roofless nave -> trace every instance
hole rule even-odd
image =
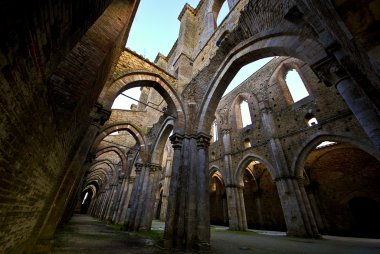
[[[323,234],[379,238],[380,224],[378,216],[380,203],[379,174],[380,143],[379,90],[379,4],[377,0],[363,2],[294,0],[280,1],[246,0],[227,0],[231,12],[220,25],[216,27],[216,19],[224,0],[202,0],[195,9],[186,4],[178,18],[181,23],[180,35],[167,56],[159,54],[153,64],[125,47],[139,0],[105,0],[68,2],[60,0],[25,3],[22,7],[11,1],[1,7],[2,27],[1,55],[0,200],[0,251],[6,253],[28,253],[49,252],[57,225],[68,221],[74,212],[87,212],[96,217],[122,225],[125,230],[135,231],[150,230],[153,218],[165,219],[164,248],[208,249],[210,242],[210,223],[225,225],[234,230],[253,228],[286,231],[289,236],[318,237]],[[245,65],[266,57],[274,57],[271,61],[224,97],[223,93],[239,69]],[[129,110],[111,109],[115,98],[132,87],[141,87],[140,101]],[[305,98],[294,100],[287,77],[290,72],[297,73],[306,92]],[[241,113],[243,109],[248,110],[248,118]]]

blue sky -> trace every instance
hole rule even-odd
[[[186,3],[190,4],[193,8],[197,7],[199,0],[141,0],[134,20],[129,35],[126,46],[127,47],[153,62],[159,52],[166,56],[172,47],[178,36],[180,24],[178,17],[181,11]],[[264,58],[245,66],[239,71],[226,90],[225,94],[230,91],[273,58]],[[124,109],[130,109],[131,103],[137,103],[123,96],[119,96],[114,103],[113,108]],[[125,91],[124,93],[136,99],[139,99],[139,87]],[[228,9],[226,0],[218,17],[218,24],[227,15]]]

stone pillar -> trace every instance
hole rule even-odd
[[[111,185],[111,189],[110,200],[108,208],[106,213],[105,220],[110,221],[111,221],[113,216],[115,212],[115,208],[118,197],[119,191],[119,184],[117,183],[115,183]]]
[[[234,174],[232,168],[231,150],[231,146],[230,129],[222,129],[224,153],[224,168],[226,175],[226,189],[228,208],[229,228],[232,230],[239,230],[243,231],[247,229],[247,222],[245,209],[244,198],[241,194],[242,194],[242,186],[236,184],[236,179],[234,179]]]
[[[260,102],[261,114],[266,136],[269,140],[269,144],[272,158],[274,162],[275,174],[277,175],[275,180],[281,203],[287,228],[287,235],[306,237],[319,237],[318,231],[314,226],[316,224],[313,216],[310,216],[311,210],[306,201],[302,195],[296,178],[290,174],[280,140],[277,136],[277,132],[273,117],[272,112],[267,101],[265,101],[261,103]]]
[[[154,210],[155,198],[158,186],[160,173],[161,171],[161,166],[156,164],[149,164],[149,180],[147,186],[147,190],[144,205],[144,209],[141,218],[141,224],[139,228],[139,230],[150,230],[152,223],[152,222],[154,215]]]
[[[120,187],[121,185],[118,198],[114,214],[111,221],[117,224],[119,223],[119,219],[123,209],[125,200],[126,198],[128,184],[129,180],[127,176],[123,175],[125,176],[123,176],[119,178],[121,180]]]
[[[101,209],[104,199],[105,194],[105,190],[104,189],[100,191],[98,201],[97,199],[97,203],[94,211],[94,216],[98,218],[100,217],[100,213]]]
[[[112,194],[112,188],[111,186],[107,186],[105,189],[105,193],[103,203],[101,207],[100,216],[99,218],[102,220],[104,220],[106,215],[106,212],[110,202],[111,192]]]
[[[131,206],[127,213],[126,220],[123,226],[124,230],[133,230],[134,228],[134,223],[136,216],[138,207],[138,203],[143,182],[144,178],[144,173],[146,172],[141,170],[145,167],[144,166],[141,162],[137,162],[135,165],[135,170],[136,174],[132,190],[130,202]]]
[[[203,133],[199,133],[196,137],[197,143],[197,169],[196,173],[197,185],[197,199],[196,201],[198,205],[197,208],[197,247],[201,249],[205,249],[209,248],[210,240],[210,213],[209,200],[210,202],[209,186],[208,159],[208,149],[211,136],[207,134]]]
[[[166,215],[168,203],[168,198],[170,185],[172,170],[172,160],[174,159],[170,158],[172,159],[168,159],[166,163],[165,177],[163,186],[163,190],[161,208],[160,219],[163,220],[167,219],[166,218]]]
[[[123,199],[123,204],[121,208],[121,212],[119,217],[116,223],[121,224],[125,224],[128,211],[128,207],[130,207],[130,200],[133,187],[134,186],[135,176],[134,176],[129,177],[129,178],[126,190],[126,194],[124,198]]]
[[[243,193],[243,186],[232,184],[228,184],[227,186],[226,184],[226,189],[228,209],[229,229],[232,230],[244,231],[247,230],[247,222],[245,208]]]
[[[314,195],[312,192],[308,193],[307,195],[310,202],[311,208],[313,212],[318,227],[318,231],[319,231],[323,234],[326,229],[327,228],[324,220],[322,217]]]
[[[260,228],[263,228],[264,224],[262,209],[261,191],[259,188],[255,196],[256,198],[257,211],[259,219]]]
[[[173,155],[173,159],[171,179],[169,192],[167,213],[166,214],[166,218],[164,236],[164,244],[163,242],[165,248],[173,248],[177,246],[177,240],[179,247],[182,239],[178,236],[177,231],[177,223],[179,210],[180,196],[178,192],[179,188],[181,166],[182,162],[182,152],[183,142],[184,136],[174,133],[170,138],[174,150]]]
[[[380,154],[380,118],[378,110],[375,104],[370,100],[368,96],[360,86],[360,84],[355,83],[347,73],[339,62],[343,61],[345,56],[341,49],[333,52],[334,56],[337,60],[333,58],[327,58],[312,67],[315,71],[320,79],[328,86],[334,85],[341,95],[350,109],[353,113],[379,154]]]

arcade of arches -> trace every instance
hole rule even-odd
[[[380,238],[380,43],[379,38],[380,6],[377,0],[359,1],[269,0],[227,0],[230,12],[217,27],[216,19],[225,0],[201,0],[195,8],[186,4],[178,17],[182,27],[178,38],[167,57],[159,53],[153,63],[124,46],[140,0],[80,0],[72,2],[58,1],[32,1],[20,7],[10,1],[1,8],[0,103],[0,253],[29,253],[48,252],[57,226],[68,222],[74,213],[86,213],[132,231],[150,230],[153,218],[165,221],[163,248],[208,249],[210,242],[210,224],[224,225],[233,230],[259,229],[285,231],[289,236],[319,238],[323,234]],[[267,57],[272,59],[229,93],[222,94],[242,66]],[[129,110],[113,108],[114,99],[139,86],[141,93],[138,100]],[[286,76],[291,72],[301,80],[295,91],[305,90],[305,95],[297,100]]]

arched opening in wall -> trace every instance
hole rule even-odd
[[[304,167],[309,179],[310,184],[304,186],[309,198],[311,206],[321,233],[333,235],[380,238],[380,220],[379,216],[380,212],[380,187],[379,183],[380,175],[380,161],[365,151],[351,144],[328,141],[324,141],[310,151],[305,161]]]
[[[237,73],[235,74],[233,78],[229,83],[226,89],[223,94],[223,96],[224,96],[232,91],[237,87],[244,82],[248,82],[248,78],[251,76],[273,59],[273,57],[266,57],[253,62],[247,64],[241,67]]]
[[[246,127],[247,126],[252,124],[248,102],[246,100],[242,100],[242,102],[240,104],[240,115],[242,124],[242,128]]]
[[[276,186],[273,182],[270,173],[263,163],[259,161],[252,160],[242,173],[243,175],[243,182],[244,186],[243,193],[248,228],[255,229],[261,229],[281,231],[286,231],[286,226],[283,213]]]
[[[217,18],[215,19],[216,21],[216,27],[219,27],[220,25],[229,13],[230,11],[227,0],[223,1],[215,1],[218,2],[223,2],[222,6],[221,7],[217,6],[220,8],[216,14]],[[214,12],[214,16],[215,18],[215,14]]]
[[[310,126],[317,125],[318,123],[318,122],[315,116],[313,116],[315,115],[311,113],[307,113],[305,116],[305,121],[309,127]]]
[[[89,187],[88,189],[83,192],[82,192],[80,200],[81,202],[80,213],[83,214],[87,214],[89,207],[93,196],[93,192]]]
[[[212,134],[211,132],[212,138],[212,142],[214,142],[218,141],[218,126],[216,121],[214,121],[212,125],[212,132],[211,130]]]
[[[157,197],[155,212],[155,219],[160,219],[160,218],[162,207],[163,190],[164,189],[160,188],[158,197]]]
[[[244,141],[244,148],[247,149],[251,147],[251,143],[249,138],[245,138]]]
[[[299,101],[301,101],[300,100],[309,96],[309,93],[299,74],[296,69],[289,69],[285,75],[285,81],[288,88],[294,104],[295,103]]]
[[[138,102],[140,100],[141,92],[142,88],[138,87],[134,87],[129,89],[118,95],[114,101],[112,107],[110,108],[115,109],[134,110],[138,109],[137,108]]]
[[[225,186],[222,179],[220,172],[215,172],[212,176],[210,180],[210,187],[209,185],[210,191],[210,224],[215,225],[221,225],[228,226],[228,213],[227,200]]]

